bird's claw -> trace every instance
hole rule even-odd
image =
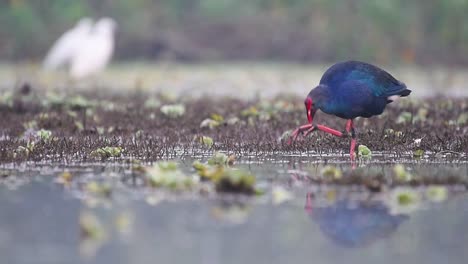
[[[305,124],[307,125],[303,125],[294,130],[290,137],[288,141],[288,144],[292,144],[292,142],[296,140],[296,139],[299,135],[299,134],[303,135],[305,131],[305,136],[306,136],[314,130],[315,130],[315,126],[314,126],[311,124]]]

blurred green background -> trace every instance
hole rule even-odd
[[[0,5],[0,60],[40,60],[57,37],[75,24],[78,19],[84,16],[97,17],[110,16],[117,20],[119,25],[115,58],[119,60],[157,60],[166,59],[184,61],[237,60],[262,60],[308,62],[327,62],[351,58],[386,63],[451,64],[468,64],[468,0],[349,0],[345,1],[335,0],[132,0],[1,0]]]

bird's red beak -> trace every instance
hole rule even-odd
[[[312,124],[314,115],[315,115],[316,109],[315,110],[312,106],[312,99],[313,98],[307,97],[305,101],[305,105],[308,121],[311,125]]]

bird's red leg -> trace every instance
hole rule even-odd
[[[312,213],[313,206],[312,205],[312,200],[314,196],[315,195],[311,192],[306,194],[306,203],[304,207],[305,211],[310,214],[311,213]]]
[[[323,125],[317,125],[307,124],[302,126],[301,126],[292,132],[289,142],[287,143],[290,144],[296,140],[297,136],[301,133],[305,131],[305,136],[306,136],[317,129],[336,136],[341,137],[343,136],[343,133],[337,130],[328,127]]]
[[[349,134],[350,131],[351,133],[352,140],[351,138],[350,154],[351,160],[354,161],[355,159],[355,154],[356,138],[353,121],[351,118],[349,121],[348,119],[346,126],[346,130]]]
[[[295,141],[298,135],[303,132],[309,130],[315,127],[311,124],[307,124],[302,126],[301,126],[293,131],[288,142],[288,144],[291,144],[293,140],[294,141]]]

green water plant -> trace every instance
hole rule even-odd
[[[113,158],[120,157],[124,151],[125,150],[121,147],[117,147],[105,146],[107,147],[102,147],[95,150],[90,153],[91,156],[96,158],[100,158],[102,160],[106,160],[110,158]]]
[[[358,150],[358,156],[362,158],[371,158],[372,154],[371,150],[366,146],[364,145],[359,145]]]
[[[176,118],[180,117],[184,115],[186,110],[184,105],[182,104],[173,104],[169,105],[163,105],[160,109],[161,112],[166,116],[170,118]]]

